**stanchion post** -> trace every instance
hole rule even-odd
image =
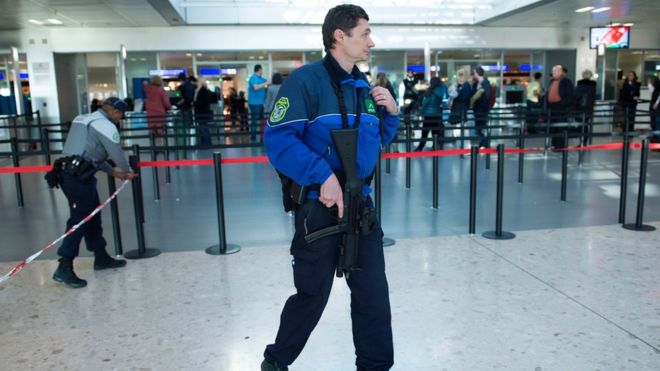
[[[433,208],[436,209],[438,208],[439,190],[439,156],[433,156]],[[433,134],[433,151],[438,151],[438,138],[437,134]]]
[[[582,166],[584,154],[584,144],[586,141],[586,129],[587,131],[586,123],[586,112],[583,111],[582,114],[581,130],[580,131],[581,134],[579,140],[580,138],[580,142],[579,144],[580,148],[578,160],[578,164]]]
[[[391,172],[391,159],[389,158],[388,157],[385,161],[385,172],[386,174],[390,174]],[[387,145],[385,149],[385,153],[388,154],[390,153],[391,145],[392,144],[388,145]],[[398,145],[396,144],[395,144],[393,145]]]
[[[165,160],[168,161],[170,160],[170,153],[168,135],[168,128],[166,124],[165,129],[165,134],[163,137],[165,149]],[[166,184],[170,184],[171,182],[171,169],[168,165],[165,169],[165,178]]]
[[[405,188],[410,190],[411,186],[411,158],[406,156],[405,163],[405,173],[406,171],[405,178],[406,178],[405,183]],[[410,123],[406,129],[406,151],[408,154],[412,152],[412,128]]]
[[[24,207],[24,199],[22,187],[21,173],[14,173],[16,189],[17,198],[17,202],[19,207]],[[17,168],[21,165],[19,165],[18,141],[15,136],[10,139],[10,143],[12,155],[12,159],[13,167]]]
[[[222,176],[222,159],[220,151],[213,153],[214,170],[216,193],[216,200],[218,223],[219,244],[206,248],[206,253],[212,255],[226,255],[235,253],[240,251],[240,246],[233,244],[227,244],[226,239],[224,208]]]
[[[521,127],[519,131],[519,140],[518,145],[521,150],[518,156],[518,183],[523,183],[524,171],[524,153],[522,150],[526,149],[525,148],[525,141],[524,130],[522,126],[521,124]]]
[[[502,231],[503,196],[504,159],[505,153],[503,144],[498,144],[497,149],[498,156],[497,173],[496,202],[496,222],[495,231],[488,231],[483,233],[482,236],[489,239],[502,240],[514,239],[516,235],[510,232]]]
[[[128,157],[131,167],[138,175],[137,177],[133,179],[131,184],[133,199],[136,230],[138,249],[129,251],[124,254],[124,257],[128,259],[141,259],[154,257],[160,254],[161,250],[152,248],[146,248],[145,243],[145,238],[143,225],[144,221],[143,211],[141,203],[141,184],[139,181],[140,175],[139,166],[138,168],[139,159],[137,155],[134,154]],[[139,153],[139,151],[135,151],[134,153]]]
[[[465,113],[461,112],[460,131],[461,140],[460,141],[460,149],[466,148],[465,147],[465,121],[466,117]],[[465,157],[462,153],[460,156],[461,159]]]
[[[546,151],[548,150],[550,143],[549,144],[550,136],[550,127],[551,113],[551,109],[548,109],[547,111],[545,137],[545,147],[544,147]]]
[[[159,202],[160,198],[159,182],[158,169],[156,166],[153,166],[151,170],[152,170],[152,174],[154,194],[154,200]],[[155,143],[156,141],[154,133],[150,133],[150,144],[152,148],[151,155],[152,161],[157,161],[157,152],[155,149]]]
[[[491,138],[490,126],[488,122],[486,124],[486,133],[487,137],[486,142],[486,148],[489,149],[491,148],[491,141],[490,136]],[[491,156],[489,151],[487,154],[486,152],[485,162],[485,166],[486,170],[490,170],[491,160]],[[488,115],[488,113],[485,114]]]
[[[51,156],[49,138],[49,130],[47,129],[43,129],[42,132],[42,149],[44,153],[46,164],[51,164]]]
[[[133,184],[138,190],[138,196],[137,200],[140,210],[140,222],[143,223],[145,222],[144,204],[142,188],[141,177],[141,171],[139,166],[140,158],[140,146],[136,144],[132,146],[132,150],[133,154],[136,158],[135,164],[131,164],[133,171],[139,175],[135,179],[134,177]]]
[[[382,161],[380,153],[376,163],[375,176],[375,206],[377,218],[382,228],[382,170],[381,161]],[[384,237],[382,241],[384,247],[391,246],[395,244],[395,240],[390,238]]]
[[[561,195],[560,197],[561,201],[566,201],[567,181],[567,174],[568,152],[568,132],[564,130],[563,135],[563,139],[565,148],[562,151],[561,179]]]
[[[478,145],[472,145],[471,150],[470,180],[469,219],[469,234],[475,234],[476,226],[476,209],[477,187],[477,161],[479,148]]]
[[[618,222],[621,224],[625,224],[626,211],[627,195],[628,166],[629,158],[629,138],[624,132],[623,139],[621,167],[620,195],[619,206],[619,213]]]
[[[637,207],[636,220],[635,224],[624,224],[623,228],[630,230],[647,232],[657,230],[654,226],[643,224],[643,217],[645,194],[646,177],[647,169],[649,147],[649,143],[648,139],[644,139],[642,142],[640,165],[640,172],[638,194]]]
[[[118,204],[118,200],[116,196],[111,202],[110,205],[113,233],[115,249],[115,255],[119,256],[123,254],[123,248],[121,236],[121,232],[119,219]],[[108,186],[109,194],[112,195],[116,190],[115,178],[108,174]]]

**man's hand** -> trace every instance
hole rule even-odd
[[[344,211],[343,192],[337,178],[334,173],[321,185],[319,201],[329,208],[336,204],[338,208],[338,214],[339,218],[343,218]]]
[[[131,180],[139,175],[137,173],[129,172],[114,171],[112,174],[112,176],[123,180]]]
[[[388,113],[392,115],[398,115],[398,107],[395,100],[390,93],[385,87],[377,86],[371,89],[370,94],[374,100],[376,105],[385,107]]]

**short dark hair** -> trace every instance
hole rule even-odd
[[[279,72],[275,72],[277,73],[274,73],[271,80],[272,84],[278,85],[282,84],[282,76]]]
[[[534,79],[538,79],[542,78],[542,73],[538,72],[537,71],[534,75]]]
[[[262,66],[260,64],[256,64],[254,68],[254,72],[259,72],[257,71],[262,70]]]
[[[484,76],[484,70],[481,66],[477,66],[476,68],[475,66],[474,73],[475,73],[480,76]]]
[[[330,9],[326,15],[322,28],[323,42],[325,51],[328,52],[333,48],[336,41],[334,37],[334,30],[339,29],[350,35],[350,30],[356,27],[360,19],[364,19],[369,22],[369,17],[364,9],[360,6],[348,4],[343,4]]]

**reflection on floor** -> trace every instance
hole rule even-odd
[[[609,226],[522,231],[515,240],[498,242],[464,235],[415,239],[399,239],[396,245],[385,249],[392,307],[396,365],[392,370],[657,370],[660,363],[660,300],[657,234],[627,231],[617,225]],[[38,260],[0,288],[3,309],[0,313],[0,352],[4,370],[57,369],[120,370],[257,370],[265,345],[273,340],[284,301],[293,291],[287,245],[256,248],[248,246],[234,256],[211,256],[199,251],[163,254],[155,258],[129,262],[128,267],[113,271],[93,272],[91,257],[75,260],[78,273],[89,280],[89,286],[78,291],[65,288],[49,279],[56,264],[51,260]],[[337,278],[327,309],[299,359],[290,370],[354,370],[348,287]],[[0,262],[0,270],[6,271],[12,264]]]

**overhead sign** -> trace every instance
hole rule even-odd
[[[155,75],[169,77],[173,77],[177,76],[182,73],[186,75],[186,69],[162,69],[158,70],[149,70],[149,75]]]

